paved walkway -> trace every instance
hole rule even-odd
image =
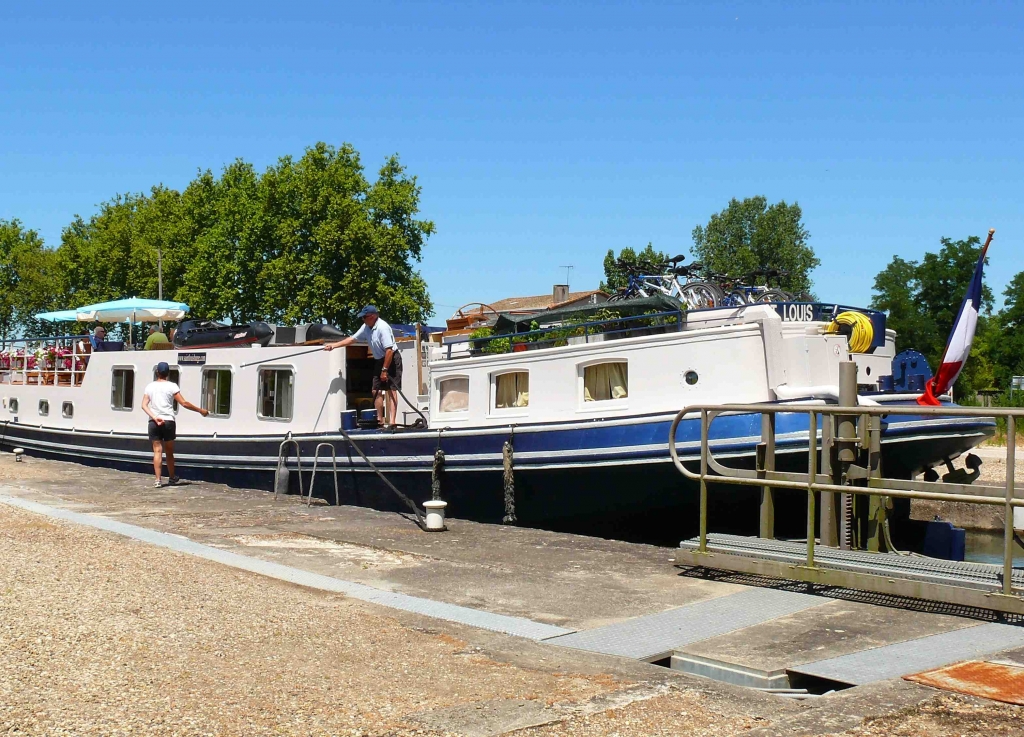
[[[273,649],[274,632],[301,633],[326,654],[315,658],[324,672],[296,671],[283,690],[302,703],[302,717],[287,729],[277,699],[264,709],[239,696],[258,717],[249,732],[332,733],[334,712],[351,714],[355,698],[341,691],[330,705],[306,693],[306,682],[321,696],[328,683],[362,682],[364,653],[379,652],[389,665],[375,665],[395,705],[385,722],[358,721],[365,733],[403,733],[414,729],[496,735],[533,724],[542,733],[574,733],[602,721],[612,731],[622,726],[608,714],[631,715],[637,728],[619,734],[656,734],[664,728],[696,734],[789,733],[828,723],[825,734],[863,726],[865,716],[883,717],[894,709],[918,710],[925,721],[959,725],[958,710],[976,703],[957,696],[933,713],[937,692],[897,680],[866,685],[804,706],[636,661],[664,647],[747,667],[805,668],[925,638],[983,628],[983,617],[879,606],[866,602],[680,575],[667,549],[453,520],[451,533],[427,536],[403,517],[354,508],[307,507],[296,500],[206,484],[152,490],[144,476],[29,459],[23,465],[0,453],[1,526],[12,513],[20,533],[0,535],[2,575],[14,575],[18,597],[0,597],[0,621],[18,623],[0,635],[20,653],[15,674],[0,667],[0,698],[22,692],[42,699],[59,715],[64,708],[39,665],[68,655],[45,656],[47,637],[62,639],[72,635],[59,616],[46,623],[42,651],[31,643],[44,602],[66,612],[68,579],[77,577],[75,601],[103,594],[109,602],[73,617],[112,647],[80,650],[80,669],[106,672],[105,657],[126,660],[125,679],[148,672],[166,655],[118,640],[124,615],[110,615],[122,600],[147,599],[155,620],[180,619],[213,639],[227,637],[241,626],[270,631],[269,639],[221,655],[250,663],[251,673],[209,658],[193,638],[173,660],[189,670],[187,694],[159,681],[212,731],[246,733],[230,714],[215,718],[206,709],[191,677],[227,679],[282,685],[275,663],[289,663],[295,654]],[[450,694],[446,678],[483,679],[459,668],[479,657],[519,672],[552,676],[516,692],[485,688]],[[67,702],[83,732],[94,731],[102,713],[77,702],[80,692],[110,701],[101,683],[85,688],[78,681]],[[33,723],[28,702],[15,698],[0,717],[28,733],[49,733],[56,721]],[[400,692],[406,682],[390,673],[396,667],[404,673],[416,668],[427,683],[442,682],[437,696],[416,691],[419,702],[409,703]],[[366,622],[394,621],[394,642],[362,640],[351,613],[362,611]],[[409,656],[423,634],[461,643],[426,660]],[[114,712],[161,732],[121,701]],[[151,712],[180,730],[175,709]],[[346,655],[330,655],[339,637],[354,648]],[[171,636],[151,630],[135,643]],[[44,513],[56,522],[32,526]],[[206,600],[218,616],[203,618]],[[995,718],[1011,707],[987,707]],[[283,589],[299,598],[276,601]],[[17,542],[27,528],[31,545]]]

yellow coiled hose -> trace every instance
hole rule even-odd
[[[865,353],[870,349],[873,339],[873,326],[869,317],[860,312],[846,311],[839,314],[824,330],[828,333],[842,333],[848,336],[849,346],[851,353]]]

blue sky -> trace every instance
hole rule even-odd
[[[663,251],[688,253],[691,230],[736,196],[798,201],[822,264],[814,275],[816,292],[826,299],[866,305],[874,275],[896,254],[917,259],[944,235],[959,238],[997,228],[987,280],[997,294],[1024,265],[1024,3],[466,3],[248,3],[162,4],[159,12],[140,4],[6,4],[0,11],[0,218],[18,218],[54,245],[75,213],[87,216],[114,193],[183,186],[197,173],[241,157],[261,167],[318,141],[353,143],[371,172],[394,151],[423,185],[423,214],[438,225],[421,265],[441,318],[465,302],[548,292],[572,263],[572,289],[597,287],[605,251],[652,242]]]

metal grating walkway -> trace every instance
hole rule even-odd
[[[648,659],[665,654],[689,644],[737,630],[832,601],[827,598],[773,589],[756,588],[695,603],[656,614],[638,617],[591,630],[550,638],[546,642],[572,648],[638,659]]]
[[[215,562],[307,587],[344,594],[353,598],[405,611],[535,640],[540,640],[573,632],[571,630],[523,618],[508,616],[394,592],[385,591],[366,585],[331,577],[196,543],[182,536],[160,532],[98,516],[52,507],[16,497],[0,495],[0,503],[70,522],[84,525]]]
[[[1002,567],[979,563],[949,561],[913,556],[904,556],[888,553],[873,553],[861,551],[848,551],[815,545],[815,562],[818,566],[839,570],[900,578],[947,585],[953,585],[991,591],[1001,589]],[[802,565],[806,562],[806,543],[785,541],[721,534],[708,535],[708,552],[737,555],[751,558]],[[1015,569],[1013,573],[1013,587],[1024,589],[1024,570]],[[698,538],[680,542],[680,549],[697,550]]]
[[[790,672],[819,677],[854,685],[861,685],[875,681],[898,677],[940,667],[956,661],[973,658],[1024,644],[1024,627],[1001,624],[988,623],[863,651],[790,668]]]

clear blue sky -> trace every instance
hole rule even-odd
[[[813,275],[821,298],[866,305],[873,277],[895,253],[917,259],[945,235],[958,238],[998,228],[987,278],[997,295],[1024,264],[1024,2],[889,3],[500,3],[163,3],[159,12],[144,3],[6,3],[0,11],[0,218],[18,218],[54,245],[73,214],[89,215],[114,193],[184,186],[201,167],[215,170],[239,156],[261,167],[318,141],[353,143],[371,173],[395,151],[423,186],[423,214],[437,223],[421,267],[442,318],[464,302],[547,292],[573,263],[572,288],[596,288],[605,250],[648,243],[670,252],[689,252],[691,230],[734,197],[756,195],[799,202],[822,266]]]

